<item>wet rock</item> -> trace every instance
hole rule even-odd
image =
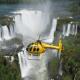
[[[0,42],[0,53],[3,55],[14,55],[18,53],[16,52],[19,52],[23,47],[23,45],[22,40],[18,39],[19,38],[15,38],[7,41],[4,41]]]

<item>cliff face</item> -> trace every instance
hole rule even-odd
[[[13,17],[5,16],[1,16],[0,14],[0,25],[5,26],[3,25],[7,25],[9,28],[10,24],[14,24]]]

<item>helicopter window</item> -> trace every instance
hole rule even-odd
[[[36,51],[36,48],[34,47],[33,51]]]
[[[32,46],[30,49],[31,52],[32,48]]]
[[[37,51],[39,51],[39,48],[37,48]]]

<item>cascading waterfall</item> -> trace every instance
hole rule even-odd
[[[77,34],[78,30],[77,32],[78,28],[78,25],[76,23],[76,30],[75,35],[77,35]]]
[[[63,27],[63,36],[76,35],[77,33],[77,24],[69,23],[68,24],[64,24]]]
[[[13,37],[15,36],[15,29],[14,25],[10,24],[9,29],[10,27],[10,36]]]
[[[66,25],[63,25],[63,34],[62,32],[63,36],[66,36],[66,29],[67,31],[66,26],[68,25],[64,24]]]
[[[0,41],[2,41],[2,27],[0,27]]]
[[[71,34],[74,35],[78,34],[77,33],[77,24],[72,24],[71,30]]]
[[[10,36],[9,31],[6,25],[4,26],[2,26],[2,34],[3,32],[2,36],[4,36],[2,38],[6,40],[10,39]]]
[[[13,39],[12,38],[15,34],[13,27],[14,26],[9,26],[9,27],[8,29],[7,25],[3,26],[0,26],[0,41],[7,40]],[[10,32],[9,30],[10,28]]]
[[[50,28],[49,31],[50,29],[48,36],[49,34],[48,38],[50,35],[50,39],[46,41],[50,42],[48,41],[52,42],[54,37],[54,33],[56,29],[57,19],[53,19],[53,21],[52,26],[47,26],[50,24],[50,20],[49,15],[48,15],[41,11],[39,11],[31,10],[33,11],[29,10],[31,11],[27,10],[20,10],[22,11],[18,11],[13,14],[18,13],[20,13],[20,15],[16,15],[15,18],[15,22],[16,32],[23,35],[23,44],[26,40],[26,44],[25,47],[28,43],[29,45],[28,39],[29,37],[31,41],[35,41],[32,39],[34,38],[38,39],[38,35],[39,37],[38,33],[40,34],[44,32],[47,33],[46,29],[49,28]],[[48,80],[47,68],[46,65],[50,57],[48,59],[48,55],[51,55],[47,53],[50,53],[48,52],[47,52],[42,56],[40,60],[29,60],[28,57],[28,53],[27,53],[25,48],[23,48],[21,52],[18,53],[19,62],[20,66],[21,73],[21,77],[25,79],[23,80]]]
[[[23,51],[18,53],[19,61],[21,71],[21,75],[23,79],[24,77],[24,80],[48,80],[47,70],[46,65],[46,63],[44,62],[46,58],[46,57],[41,58],[43,59],[37,60],[29,60],[28,57],[28,52],[27,54],[26,49],[23,49]]]
[[[8,61],[9,59],[9,61],[11,64],[14,60],[14,56],[4,56]]]
[[[20,14],[22,15],[17,15],[15,18],[15,26],[17,26],[16,29],[17,31],[16,32],[20,33],[24,36],[26,37],[27,36],[34,38],[34,35],[36,39],[40,34],[40,33],[44,32],[46,28],[49,23],[49,19],[50,21],[49,16],[50,15],[46,15],[48,14],[41,12],[43,11],[29,10],[22,10],[17,12],[15,12]],[[21,27],[23,28],[20,28]],[[23,30],[22,31],[22,29],[23,29]],[[24,31],[24,32],[23,33],[23,31]],[[26,33],[26,31],[27,31],[27,32]],[[27,33],[28,33],[28,34],[27,35]]]
[[[58,19],[53,19],[52,23],[52,27],[48,36],[48,40],[46,37],[47,40],[43,40],[45,41],[43,42],[52,43],[54,39],[54,34],[56,30],[57,20]]]
[[[66,36],[69,36],[70,32],[70,30],[71,24],[68,24],[67,29]]]

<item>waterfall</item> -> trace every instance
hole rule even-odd
[[[7,40],[9,40],[13,38],[15,34],[14,28],[11,24],[8,29],[7,25],[4,26],[0,26],[0,41]],[[9,32],[9,30],[10,30],[10,31]]]
[[[28,51],[27,53],[25,48],[23,48],[21,52],[18,53],[19,64],[20,66],[21,73],[21,77],[25,80],[48,80],[49,79],[48,76],[47,66],[46,68],[48,61],[49,61],[53,58],[57,57],[57,51],[55,50],[49,50],[43,54],[43,56],[41,58],[41,59],[34,60],[36,59],[29,60]],[[61,65],[60,63],[60,67],[59,71],[60,69],[59,73],[61,73],[62,70]]]
[[[9,30],[8,29],[6,25],[4,26],[2,26],[2,30],[3,36],[2,38],[6,40],[9,40],[10,38]]]
[[[62,34],[65,38],[66,35],[66,27],[67,26],[63,25],[63,29]]]
[[[14,60],[14,56],[3,56],[7,59],[8,59],[11,64]]]
[[[15,17],[15,21],[16,33],[24,35],[23,36],[23,42],[26,48],[26,44],[27,45],[31,42],[37,39],[38,39],[39,34],[42,34],[44,32],[45,34],[46,35],[47,33],[48,35],[47,34],[48,39],[49,40],[44,41],[52,42],[54,38],[54,33],[56,29],[57,19],[53,19],[52,26],[49,26],[50,22],[51,21],[49,15],[50,17],[50,15],[42,11],[34,10],[22,10],[18,11],[14,12],[15,13],[13,14],[18,13],[21,15],[16,15]],[[19,62],[21,73],[21,77],[25,79],[23,80],[48,80],[47,66],[46,65],[48,61],[49,60],[51,60],[49,59],[53,57],[50,55],[54,55],[56,54],[52,54],[53,52],[51,54],[50,53],[49,55],[50,51],[45,53],[45,54],[42,55],[41,59],[37,60],[33,59],[33,55],[32,58],[32,60],[29,60],[29,56],[27,51],[26,53],[26,49],[24,47],[21,52],[18,53]],[[43,36],[44,34],[42,35],[40,36]],[[47,30],[48,28],[48,32]]]
[[[57,23],[57,19],[53,19],[52,23],[52,27],[48,36],[48,40],[46,37],[47,40],[43,40],[45,41],[43,42],[52,43],[54,39],[54,34],[56,30]]]
[[[15,36],[15,30],[14,25],[10,24],[9,29],[10,27],[10,36],[13,37]]]
[[[63,36],[76,35],[77,33],[77,24],[69,23],[66,25],[65,23],[63,26]]]
[[[0,41],[2,41],[2,29],[0,25]]]
[[[22,11],[18,11],[13,14],[18,13],[22,15],[17,15],[15,16],[15,20],[16,32],[23,35],[24,42],[27,42],[25,40],[29,39],[30,38],[33,40],[31,41],[36,40],[37,40],[40,34],[45,31],[48,26],[50,22],[50,18],[49,15],[44,12],[36,10],[20,10]]]
[[[77,31],[78,25],[76,23],[75,35],[77,35]]]
[[[28,69],[27,64],[28,64],[27,61],[27,55],[25,50],[23,48],[23,51],[19,52],[18,55],[20,68],[21,72],[21,76],[22,78],[26,76],[26,73]]]
[[[71,34],[74,35],[78,34],[77,33],[77,24],[72,24],[71,30]]]
[[[22,48],[22,51],[18,53],[19,62],[20,66],[21,73],[21,77],[25,79],[23,80],[48,80],[48,76],[47,72],[46,63],[44,62],[46,58],[46,57],[41,58],[43,59],[37,60],[29,60],[28,56],[28,52],[27,54],[25,47],[23,50]]]
[[[68,24],[67,29],[66,36],[69,36],[70,32],[70,30],[71,24]]]

